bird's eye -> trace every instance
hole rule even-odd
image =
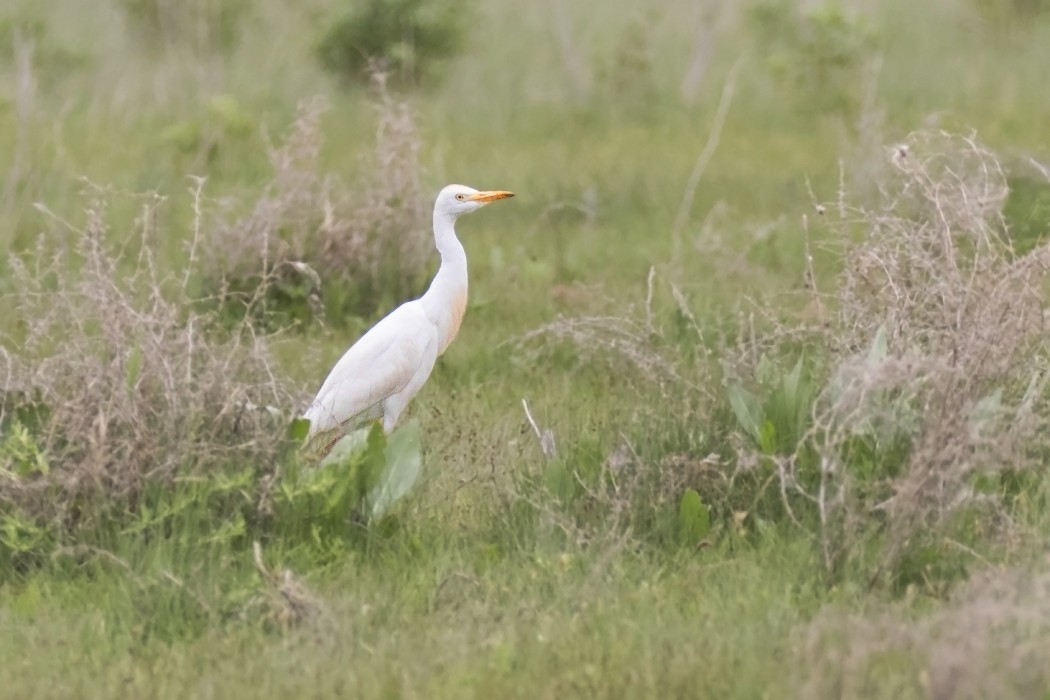
[[[456,195],[456,199],[459,201],[463,201],[466,199],[466,195],[462,193],[460,193]]]

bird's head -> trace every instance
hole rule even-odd
[[[435,214],[447,216],[454,219],[463,214],[472,212],[494,201],[515,196],[512,192],[504,191],[480,191],[467,186],[453,184],[443,188],[438,195],[435,204]]]

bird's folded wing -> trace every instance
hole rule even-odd
[[[311,421],[310,434],[331,430],[352,421],[373,419],[381,415],[381,404],[386,398],[399,392],[409,383],[425,359],[428,346],[435,342],[435,330],[423,312],[410,303],[400,307],[383,319],[345,353],[332,370],[314,401],[304,415]]]

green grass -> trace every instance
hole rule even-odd
[[[829,576],[810,532],[792,524],[758,474],[702,492],[714,524],[699,542],[683,542],[676,528],[681,490],[654,481],[673,455],[696,463],[713,453],[731,474],[743,431],[713,353],[760,297],[796,310],[805,272],[802,216],[814,219],[812,198],[835,200],[841,167],[857,173],[873,161],[854,114],[817,110],[772,70],[747,13],[720,24],[707,78],[692,106],[677,94],[697,29],[691,2],[674,0],[649,13],[628,2],[564,3],[575,42],[567,59],[555,31],[560,4],[473,0],[465,52],[440,83],[408,97],[421,125],[423,183],[433,192],[447,181],[516,191],[518,197],[459,223],[471,267],[471,301],[463,330],[409,410],[423,436],[424,476],[390,519],[368,531],[288,506],[306,527],[283,529],[241,522],[275,464],[239,464],[133,503],[115,503],[89,531],[65,530],[0,570],[0,695],[19,698],[348,697],[360,698],[777,697],[800,695],[827,668],[812,661],[813,621],[823,615],[897,615],[901,626],[944,610],[973,570],[1026,565],[1045,544],[1042,472],[1014,492],[1008,516],[1022,534],[1005,547],[978,518],[965,542],[936,542],[907,561],[894,585],[873,584],[863,557]],[[0,58],[0,114],[0,174],[0,245],[15,253],[67,230],[53,215],[79,224],[85,207],[81,177],[115,191],[109,234],[119,243],[139,209],[132,193],[156,191],[165,196],[158,248],[166,270],[181,271],[191,228],[190,175],[206,175],[209,207],[228,197],[244,209],[270,177],[266,148],[291,122],[299,99],[327,95],[323,164],[345,184],[359,177],[374,137],[373,109],[362,92],[345,93],[319,69],[312,51],[337,4],[260,2],[242,43],[227,59],[203,64],[136,50],[111,2],[94,11],[65,0],[15,7],[11,16],[40,16],[39,61],[60,48],[76,58],[67,72],[38,63],[31,105],[18,90],[15,63]],[[1023,159],[1050,160],[1050,94],[1044,89],[1050,17],[1023,26],[989,27],[967,0],[925,5],[889,0],[859,4],[881,68],[873,95],[883,119],[880,147],[927,123],[977,131],[1022,183],[1009,207],[1027,247],[1046,234],[1045,188]],[[515,339],[561,316],[612,314],[644,318],[649,270],[655,268],[655,347],[683,371],[682,382],[662,385],[613,355],[566,343],[538,349]],[[282,372],[312,391],[358,333],[401,300],[385,297],[379,308],[286,332],[274,341]],[[724,131],[697,190],[689,225],[677,243],[671,235],[686,181],[709,135],[725,77],[739,57],[744,61]],[[567,66],[576,59],[592,78],[624,51],[621,39],[639,21],[648,42],[646,70],[614,95],[599,83],[582,93]],[[889,656],[842,697],[926,697],[923,661]],[[644,478],[628,496],[612,495],[603,466],[626,449]],[[301,616],[252,562],[255,538],[271,571],[287,568],[309,611]],[[833,233],[811,226],[820,280],[832,280],[839,269]],[[546,461],[522,412],[521,399],[557,439],[559,458]],[[804,418],[779,393],[766,402],[794,439]],[[245,129],[208,107],[219,94],[251,123]],[[0,332],[17,339],[12,299],[0,296]],[[704,331],[700,339],[671,295],[674,284]],[[210,154],[191,143],[201,133],[217,135]],[[176,502],[182,509],[163,524],[149,518]],[[0,294],[11,293],[12,277],[0,271]]]
[[[771,542],[766,547],[735,552],[710,551],[667,558],[614,550],[598,558],[537,551],[498,555],[465,534],[444,543],[428,537],[425,547],[406,547],[400,542],[372,555],[351,557],[315,591],[326,600],[317,618],[286,634],[269,633],[256,624],[233,621],[171,646],[136,609],[137,592],[121,576],[109,576],[65,590],[49,587],[25,589],[5,613],[5,656],[25,660],[2,671],[6,690],[20,697],[72,697],[87,693],[110,697],[181,697],[198,694],[280,696],[486,697],[493,693],[509,697],[557,697],[569,695],[633,696],[761,694],[767,678],[790,674],[791,631],[825,597],[795,544]],[[156,582],[155,599],[176,596]],[[63,674],[43,680],[52,665],[61,663]],[[775,579],[765,575],[773,565],[780,573]],[[159,605],[151,611],[160,618],[167,612]]]

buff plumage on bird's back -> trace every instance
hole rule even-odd
[[[323,457],[342,436],[373,421],[381,421],[384,431],[390,434],[407,405],[427,380],[439,355],[445,351],[458,332],[467,304],[468,276],[466,253],[455,232],[455,222],[460,215],[475,211],[491,202],[515,196],[508,191],[480,191],[461,185],[448,185],[438,195],[434,206],[433,225],[436,246],[441,256],[440,268],[427,291],[421,298],[404,303],[385,317],[348,349],[329,374],[317,395],[303,415],[310,423],[306,450]]]

